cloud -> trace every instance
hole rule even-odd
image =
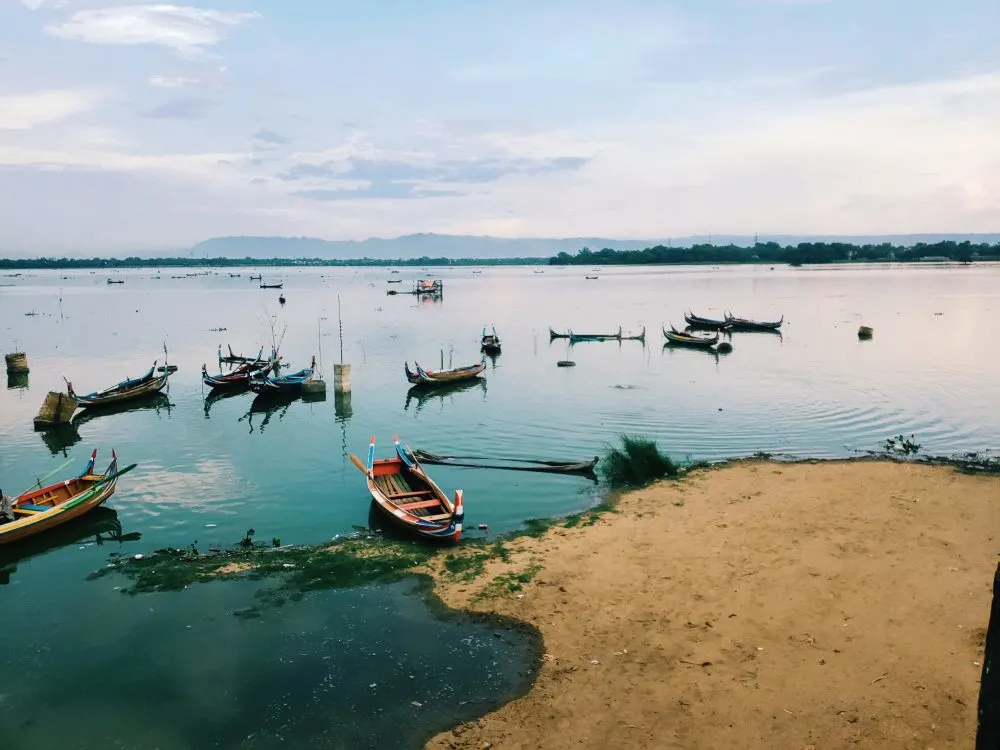
[[[142,117],[162,119],[196,119],[204,117],[214,104],[212,100],[196,97],[182,97],[167,102],[147,111],[141,113]]]
[[[56,8],[64,6],[67,0],[21,0],[22,5],[23,5],[30,10],[37,10],[44,6],[52,8]]]
[[[36,126],[62,120],[72,115],[91,110],[99,103],[101,96],[98,92],[90,90],[70,90],[64,89],[43,91],[27,94],[17,94],[0,96],[0,130],[30,130]]]
[[[281,145],[288,143],[290,139],[286,136],[280,134],[266,129],[262,129],[252,135],[254,139],[265,143]]]
[[[203,82],[202,78],[184,77],[182,76],[170,77],[156,75],[149,77],[149,83],[155,87],[166,88],[183,88],[187,87],[200,86]]]
[[[203,59],[210,56],[206,48],[214,46],[226,38],[229,29],[249,20],[260,18],[257,12],[239,13],[164,4],[136,5],[77,11],[65,22],[47,26],[46,31],[55,37],[97,44],[124,45],[151,44],[165,46],[190,59]]]
[[[463,196],[461,192],[445,190],[421,189],[401,183],[386,182],[357,189],[317,189],[296,191],[292,195],[313,200],[322,201],[354,200],[364,198],[399,199],[409,199]]]
[[[427,181],[449,183],[480,183],[493,182],[510,175],[525,174],[539,174],[580,169],[591,160],[587,157],[521,158],[506,159],[472,158],[460,160],[446,160],[428,163],[396,159],[353,157],[341,163],[330,161],[319,163],[299,162],[278,176],[281,180],[291,181],[307,178],[339,178],[377,182]]]

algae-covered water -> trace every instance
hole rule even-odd
[[[115,552],[134,556],[165,547],[227,548],[253,528],[259,541],[315,545],[369,526],[369,498],[347,452],[362,454],[372,433],[387,456],[395,433],[414,446],[442,454],[582,460],[597,454],[622,431],[648,435],[677,458],[713,459],[762,451],[804,456],[841,456],[876,447],[891,435],[913,433],[925,452],[944,454],[995,448],[1000,412],[1000,356],[982,338],[1000,318],[1000,268],[994,266],[761,268],[530,269],[510,268],[389,271],[382,269],[285,269],[265,272],[265,281],[283,280],[287,305],[231,269],[191,277],[175,271],[31,272],[0,278],[0,343],[27,351],[32,373],[0,390],[0,487],[12,495],[69,460],[56,476],[66,476],[97,447],[101,467],[116,447],[123,465],[136,462],[103,513],[0,559],[0,747],[273,747],[404,747],[525,687],[538,644],[522,633],[464,620],[441,620],[409,581],[309,593],[243,618],[264,582],[216,582],[169,593],[124,595],[128,582],[114,575],[87,580]],[[280,351],[295,370],[321,349],[324,375],[332,387],[332,364],[340,359],[336,295],[343,310],[343,358],[354,368],[352,396],[255,408],[250,394],[209,400],[198,375],[203,361],[213,370],[218,346],[251,353],[286,329]],[[432,474],[447,492],[462,487],[471,536],[516,529],[528,518],[569,514],[599,502],[600,486],[578,477],[435,467]],[[179,368],[166,394],[134,408],[81,418],[61,432],[35,432],[30,424],[46,392],[63,388],[62,374],[84,393],[142,373],[164,353]],[[664,348],[660,323],[681,325],[685,307],[705,316],[739,315],[786,321],[783,335],[734,334],[731,355]],[[504,348],[476,386],[429,394],[411,392],[403,377],[403,360],[431,366],[477,362],[481,327],[496,324]],[[586,333],[644,326],[647,342],[549,342],[548,327]],[[386,288],[408,289],[420,275],[443,278],[446,292],[440,301],[385,295]],[[876,329],[873,341],[857,340],[860,323]],[[127,283],[106,285],[109,274]]]

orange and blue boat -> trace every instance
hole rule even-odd
[[[375,436],[370,442],[366,467],[352,454],[352,461],[366,473],[368,488],[374,502],[387,518],[400,527],[420,537],[439,541],[458,542],[461,536],[464,517],[464,498],[462,489],[456,490],[452,501],[428,475],[410,450],[394,436],[395,458],[375,460]]]
[[[103,504],[114,494],[118,477],[134,468],[134,463],[122,471],[118,471],[118,459],[113,449],[111,462],[103,474],[93,473],[98,450],[94,450],[87,465],[79,475],[45,487],[25,492],[13,499],[12,508],[14,520],[5,521],[0,517],[0,545],[16,542],[51,529],[79,517]]]

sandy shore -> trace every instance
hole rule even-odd
[[[623,496],[617,509],[591,524],[553,528],[541,537],[509,542],[510,560],[490,559],[484,574],[465,582],[439,570],[437,592],[449,606],[506,614],[536,625],[543,634],[546,652],[536,684],[528,694],[478,721],[432,738],[431,748],[873,748],[968,748],[974,744],[978,685],[993,573],[1000,550],[1000,479],[963,475],[948,468],[860,461],[801,464],[745,463],[698,473]],[[529,580],[516,592],[493,579],[513,573]]]

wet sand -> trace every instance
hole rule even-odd
[[[510,560],[490,559],[485,573],[467,582],[438,569],[436,591],[449,606],[510,615],[539,627],[546,651],[531,692],[482,719],[436,736],[427,746],[434,748],[874,748],[967,748],[974,744],[978,687],[993,575],[1000,550],[1000,478],[963,475],[949,468],[874,461],[795,463],[748,462],[697,472],[681,481],[661,483],[623,496],[614,513],[507,543]],[[530,580],[511,586],[493,579],[513,573]]]

